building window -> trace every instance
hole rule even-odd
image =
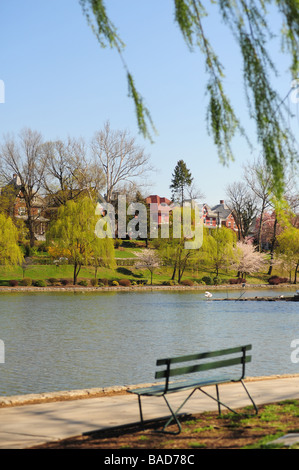
[[[18,210],[18,215],[21,216],[25,216],[26,214],[26,208],[24,207],[19,207]]]

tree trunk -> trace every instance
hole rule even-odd
[[[171,279],[171,280],[175,280],[176,272],[178,264],[179,248],[178,248],[176,253],[176,257],[174,267],[173,273]]]
[[[276,215],[275,218],[273,231],[273,235],[270,252],[270,264],[268,272],[268,275],[271,275],[273,267],[272,263],[274,256],[274,251],[276,239],[276,235],[277,225],[278,221]]]
[[[32,249],[35,245],[35,241],[34,226],[34,221],[28,211],[28,209],[27,208],[28,216],[27,222],[29,233],[30,246]]]
[[[73,280],[74,285],[78,284],[77,283],[78,274],[79,274],[81,267],[81,265],[77,263],[74,263],[74,267]]]
[[[258,239],[258,251],[261,252],[261,243],[262,229],[263,219],[264,211],[264,207],[263,207],[261,212],[259,224]]]

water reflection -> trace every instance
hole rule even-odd
[[[49,293],[27,293],[1,294],[0,301],[1,310],[0,337],[5,343],[5,364],[0,364],[0,395],[6,395],[111,386],[147,382],[154,377],[156,358],[248,343],[253,343],[253,362],[249,364],[247,375],[255,376],[298,372],[298,365],[291,363],[291,340],[299,338],[298,315],[298,303],[288,302],[242,302],[212,301],[205,299],[204,292],[189,291],[185,292],[161,292]],[[242,291],[213,291],[213,298],[238,297]],[[246,296],[286,294],[286,291],[246,291]]]

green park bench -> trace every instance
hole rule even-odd
[[[221,416],[221,405],[233,412],[238,413],[220,401],[218,385],[231,382],[241,382],[254,407],[256,414],[258,410],[243,381],[245,377],[245,367],[246,363],[251,361],[251,355],[245,354],[252,349],[252,344],[226,349],[164,359],[158,359],[156,363],[156,367],[164,366],[164,370],[156,370],[155,379],[166,379],[162,383],[158,383],[144,388],[138,388],[130,389],[127,391],[138,395],[138,399],[141,423],[144,423],[141,402],[141,396],[150,396],[163,397],[171,413],[171,417],[164,426],[162,431],[163,433],[173,420],[178,427],[178,431],[170,434],[179,434],[181,431],[181,425],[178,418],[178,413],[197,389],[202,392],[214,400],[218,402],[218,411]],[[196,379],[188,377],[180,381],[169,380],[173,377],[191,374],[219,368],[230,368],[221,376],[204,378],[199,375]],[[191,389],[192,391],[175,412],[174,412],[165,395]],[[216,397],[211,395],[201,388],[212,385],[216,385]],[[235,378],[231,370],[231,366],[236,366],[239,365],[241,370]],[[180,364],[188,362],[190,364],[178,367],[173,365]],[[217,361],[208,359],[217,357]],[[194,364],[190,365],[191,360]]]

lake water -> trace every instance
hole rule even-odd
[[[255,376],[294,373],[299,373],[299,364],[291,362],[291,342],[299,337],[299,304],[295,302],[269,302],[253,301],[247,302],[211,301],[206,299],[203,291],[171,291],[128,292],[32,293],[0,293],[0,338],[5,344],[5,363],[0,364],[0,395],[4,396],[120,385],[129,385],[154,381],[156,358],[166,357],[240,345],[249,343],[253,344],[252,361],[247,367],[247,376]],[[271,290],[247,291],[245,297],[286,295],[286,291]],[[213,298],[240,297],[242,291],[213,291]]]

